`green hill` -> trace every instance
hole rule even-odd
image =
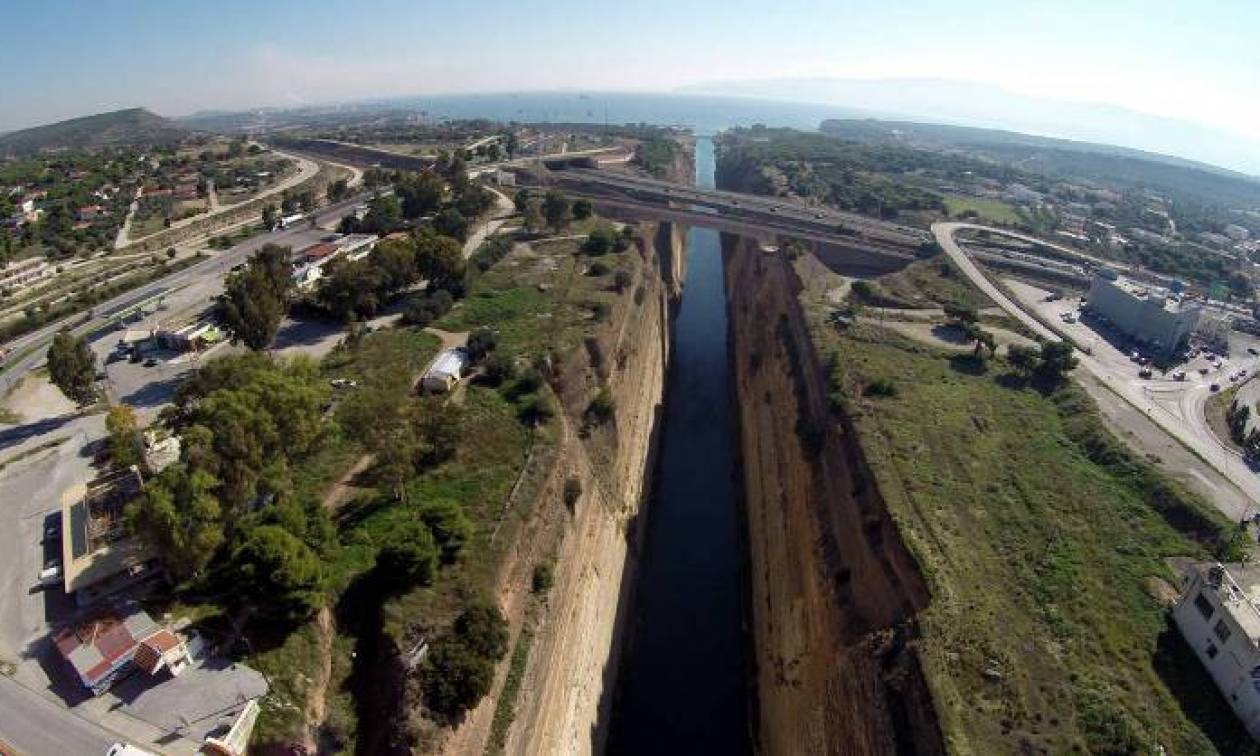
[[[169,144],[180,141],[189,133],[167,119],[140,108],[127,109],[77,118],[0,135],[0,154],[23,155],[44,151],[89,149],[125,145]]]

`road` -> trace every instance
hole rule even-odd
[[[1204,405],[1211,386],[1197,385],[1182,389],[1182,398],[1166,403],[1157,400],[1157,395],[1164,393],[1156,384],[1144,384],[1120,378],[1115,368],[1098,356],[1078,352],[1080,368],[1090,373],[1117,396],[1145,414],[1170,436],[1194,452],[1245,494],[1253,508],[1260,503],[1260,478],[1236,452],[1224,446],[1207,425],[1204,415]],[[969,280],[1007,313],[1047,340],[1059,342],[1062,338],[993,284],[956,242],[953,234],[964,228],[985,230],[998,234],[1009,234],[1006,230],[968,224],[943,222],[932,225],[932,230],[938,243]],[[1213,501],[1230,518],[1240,518],[1247,513],[1228,508],[1218,501]],[[1253,360],[1243,360],[1239,365],[1247,364],[1254,372],[1258,364]],[[1022,239],[1039,242],[1036,238],[1018,235]]]
[[[0,676],[0,742],[10,745],[24,756],[103,755],[111,745],[121,739],[96,725],[39,696],[8,679]]]
[[[19,361],[0,374],[0,394],[16,385],[32,369],[43,361],[47,345],[58,331],[75,322],[72,331],[77,334],[88,333],[107,323],[114,314],[146,299],[184,287],[196,285],[211,289],[216,285],[220,285],[228,270],[265,244],[271,243],[284,245],[302,237],[307,226],[304,222],[297,227],[256,236],[208,259],[97,305],[93,308],[94,316],[81,323],[82,315],[69,316],[9,342],[3,346]],[[355,205],[364,200],[361,195],[331,205],[317,212],[317,224],[323,224],[338,218]],[[17,356],[29,351],[23,358]]]

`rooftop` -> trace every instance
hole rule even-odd
[[[126,658],[130,658],[139,643],[158,632],[159,628],[149,616],[141,610],[121,611],[110,608],[95,613],[72,626],[62,629],[54,635],[54,642],[62,656],[71,664],[82,679],[91,685],[107,676],[115,665]]]
[[[1260,646],[1260,564],[1232,563],[1224,566],[1224,574],[1215,590],[1220,604],[1224,610],[1231,615],[1247,635],[1253,646]],[[1200,575],[1207,586],[1215,584],[1210,574],[1215,563],[1198,563],[1192,568]]]
[[[1113,279],[1108,279],[1112,286],[1137,299],[1143,300],[1154,306],[1158,307],[1172,313],[1179,313],[1191,308],[1197,309],[1199,304],[1186,299],[1183,295],[1172,292],[1165,288],[1133,280],[1124,276],[1118,276]]]

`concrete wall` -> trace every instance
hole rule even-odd
[[[1260,679],[1251,677],[1253,668],[1260,675],[1260,652],[1252,643],[1248,635],[1222,605],[1217,592],[1205,583],[1200,575],[1196,573],[1172,612],[1175,622],[1186,640],[1233,708],[1240,720],[1253,738],[1260,739]],[[1201,593],[1213,607],[1212,615],[1205,619],[1195,602]],[[1214,630],[1222,620],[1230,630],[1227,640],[1222,642]],[[1209,656],[1210,648],[1216,648],[1215,656]]]

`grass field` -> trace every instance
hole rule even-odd
[[[968,358],[940,353],[861,324],[842,334],[821,321],[823,283],[806,291],[816,342],[833,363],[838,399],[854,417],[859,439],[893,517],[929,581],[933,600],[920,618],[922,659],[951,752],[970,754],[1025,752],[1153,753],[1157,743],[1172,753],[1257,753],[1166,617],[1153,588],[1175,582],[1167,557],[1209,558],[1215,535],[1229,535],[1230,527],[1203,501],[1192,498],[1128,452],[1102,426],[1091,400],[1071,384],[1048,397],[1010,375],[1000,361],[979,370]],[[895,395],[863,398],[863,388],[878,378],[891,381]]]
[[[936,307],[948,304],[981,308],[992,304],[988,297],[974,289],[943,253],[928,259],[914,262],[899,271],[880,277],[877,283],[879,290],[891,298],[916,307]]]
[[[482,326],[494,328],[499,334],[501,346],[513,354],[535,356],[551,350],[560,352],[578,346],[587,330],[600,316],[601,305],[608,306],[618,295],[613,289],[614,270],[627,267],[637,273],[637,257],[629,253],[607,254],[593,259],[576,255],[579,241],[570,240],[534,242],[529,250],[518,249],[478,278],[470,295],[436,325],[445,330],[468,331]],[[590,266],[605,265],[609,272],[592,276]]]
[[[979,218],[997,223],[1010,224],[1017,224],[1021,220],[1012,206],[1000,200],[972,197],[963,195],[947,194],[944,198],[944,202],[948,215],[952,218],[958,218],[970,211],[974,211]]]

